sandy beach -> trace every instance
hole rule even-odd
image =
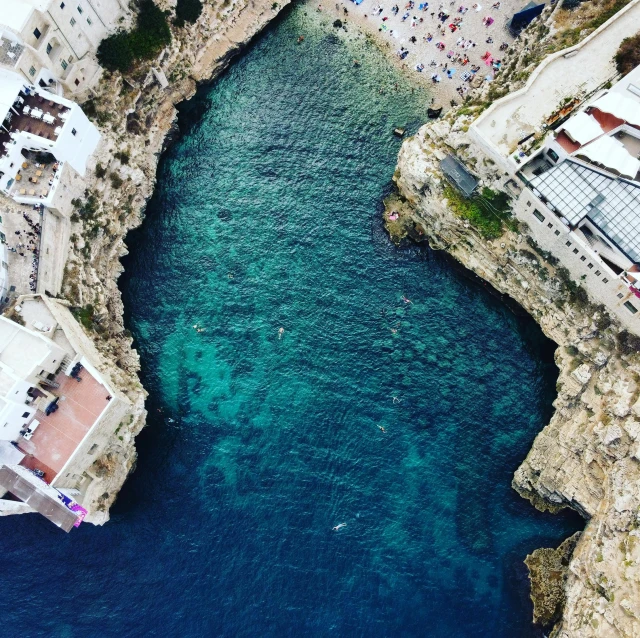
[[[434,106],[449,107],[452,99],[461,104],[464,97],[477,91],[479,86],[491,80],[500,70],[502,59],[506,52],[500,45],[511,47],[514,39],[506,28],[506,24],[513,14],[525,6],[524,0],[506,0],[478,3],[465,0],[423,2],[419,0],[364,0],[358,5],[353,1],[320,3],[316,9],[333,17],[334,21],[339,19],[349,30],[355,28],[374,37],[401,68],[429,86],[434,97]]]

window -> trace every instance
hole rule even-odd
[[[595,273],[596,276],[600,276],[601,275],[601,271],[597,270]]]
[[[622,294],[624,293],[618,293],[617,296],[619,299],[622,299],[624,295]]]
[[[558,155],[554,150],[550,149],[548,149],[547,154],[552,160],[552,161],[556,162],[559,160],[559,156]]]
[[[636,314],[637,313],[637,309],[633,305],[631,302],[627,301],[624,304],[624,305],[632,314]]]
[[[63,1],[60,5],[60,9],[62,10],[63,8],[64,10],[65,4]]]
[[[547,225],[549,228],[553,228],[553,224],[552,223],[548,223]]]
[[[22,418],[28,418],[30,414],[29,412],[25,412],[24,414],[23,412]]]
[[[531,205],[531,201],[527,201],[527,206],[530,207]]]
[[[63,58],[61,61],[61,65],[64,71],[65,70],[66,70],[68,66],[68,64]]]
[[[36,72],[36,71],[35,67],[31,66],[29,70],[29,75],[33,76],[31,77],[35,76]]]
[[[51,44],[52,43],[48,43],[46,49],[47,56],[48,55],[50,55],[53,48]]]
[[[79,86],[80,82],[79,79],[76,78],[74,81],[75,85],[78,86]]]
[[[581,256],[580,259],[582,261],[586,261],[586,257],[585,256]]]
[[[609,282],[610,281],[606,278],[603,278],[603,283],[605,283],[605,284]]]
[[[87,18],[87,21],[88,25],[92,25],[92,22],[90,18]]]
[[[78,12],[81,14],[83,13],[83,10],[79,4],[77,7]]]
[[[553,233],[557,236],[560,234],[560,231],[557,230]]]
[[[540,222],[544,222],[545,218],[537,209],[534,209],[533,214]]]
[[[567,241],[566,244],[567,247],[569,247],[573,244],[569,241]]]
[[[33,33],[37,40],[38,39],[41,37],[41,33],[39,29],[37,27],[33,32]]]
[[[72,135],[74,135],[74,137],[77,133],[76,129],[74,127],[71,131]]]
[[[76,24],[76,20],[73,18],[71,18],[70,21],[70,23],[72,27]]]
[[[589,263],[588,266],[589,269],[592,269],[593,268],[593,264],[591,263]]]
[[[574,254],[578,254],[578,252],[579,252],[577,248],[574,248],[573,251]]]

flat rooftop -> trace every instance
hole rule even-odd
[[[55,477],[73,454],[99,416],[109,403],[107,399],[108,390],[93,377],[87,370],[83,369],[80,373],[81,383],[61,373],[54,379],[61,385],[52,393],[60,398],[57,411],[47,416],[39,410],[34,417],[41,423],[30,440],[18,439],[19,447],[27,455],[21,464],[30,469],[40,469],[45,472],[45,479],[49,484]]]
[[[531,179],[531,186],[537,191],[564,217],[574,226],[585,218],[589,219],[626,253],[633,261],[640,262],[640,184],[606,175],[598,171],[568,159],[542,174]]]

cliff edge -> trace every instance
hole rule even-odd
[[[387,199],[385,217],[387,228],[396,241],[406,237],[428,241],[433,248],[442,249],[505,295],[510,296],[532,315],[547,336],[559,345],[554,356],[559,369],[554,416],[536,439],[526,459],[514,475],[513,487],[539,509],[555,511],[568,506],[579,512],[587,521],[564,572],[564,605],[552,635],[556,637],[619,636],[640,636],[640,528],[640,339],[622,329],[603,307],[591,302],[579,285],[569,279],[557,261],[540,249],[527,232],[525,223],[507,230],[498,239],[488,240],[465,218],[454,212],[438,161],[453,150],[460,158],[471,162],[484,185],[504,191],[504,175],[483,154],[467,133],[469,118],[464,116],[427,124],[402,145],[394,178],[398,193]],[[550,571],[543,569],[529,572],[534,581]],[[534,589],[544,588],[544,583],[534,582]],[[555,620],[555,610],[548,617]]]

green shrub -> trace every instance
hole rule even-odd
[[[134,60],[134,56],[130,40],[130,34],[124,31],[120,31],[102,40],[98,48],[97,55],[100,64],[108,70],[126,72],[132,65]]]
[[[115,172],[111,172],[109,176],[111,183],[111,184],[114,189],[118,189],[123,185],[123,181],[119,174]]]
[[[616,336],[616,340],[618,349],[621,354],[626,355],[631,354],[636,352],[640,352],[640,338],[637,336],[625,330],[621,330]]]
[[[159,9],[152,0],[140,0],[135,28],[131,32],[120,31],[108,37],[101,42],[98,48],[97,54],[100,64],[109,70],[125,72],[129,70],[135,60],[142,60],[154,58],[171,40],[171,33],[164,12]]]
[[[515,228],[514,221],[511,214],[508,194],[501,192],[496,192],[484,187],[480,196],[476,196],[472,199],[466,198],[452,186],[447,185],[444,190],[444,194],[448,201],[450,207],[455,214],[467,220],[478,229],[484,239],[495,239],[501,236],[505,230],[505,226],[511,229]]]
[[[119,151],[114,153],[114,157],[119,160],[124,165],[129,163],[130,158],[130,154],[129,150],[122,150],[124,151]]]
[[[95,173],[96,171],[96,176],[101,179],[105,177],[107,171],[105,167],[103,167],[101,163],[97,163],[96,166]]]
[[[185,22],[190,23],[195,23],[201,14],[203,7],[201,0],[177,0],[176,9],[176,17],[174,23],[176,26],[180,27],[184,26]]]
[[[625,75],[635,68],[640,65],[640,31],[639,33],[631,37],[623,39],[615,56],[615,61],[618,72]]]

